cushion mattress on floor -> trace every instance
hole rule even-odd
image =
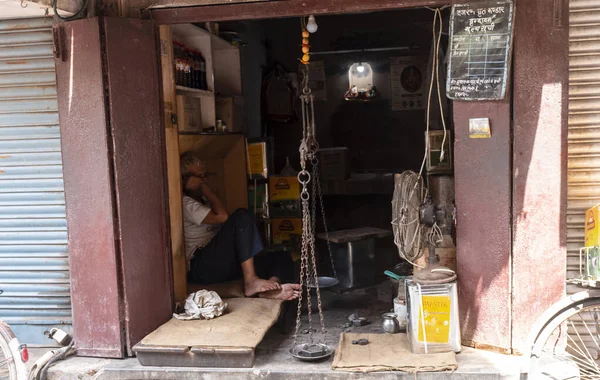
[[[139,360],[142,365],[161,366],[186,366],[244,368],[252,366],[254,361],[254,350],[264,337],[267,332],[276,322],[281,312],[282,301],[254,298],[232,298],[224,300],[228,305],[225,315],[211,320],[204,320],[182,321],[174,318],[169,321],[147,336],[133,348]]]

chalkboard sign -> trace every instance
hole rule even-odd
[[[512,40],[514,4],[511,0],[503,1],[487,1],[468,4],[459,4],[452,7],[450,30],[450,54],[448,70],[447,91],[448,98],[456,100],[497,100],[505,98],[510,63]]]

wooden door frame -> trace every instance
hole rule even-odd
[[[274,0],[266,2],[227,4],[203,6],[191,6],[190,0],[173,0],[168,8],[156,8],[145,11],[143,16],[150,18],[159,25],[219,21],[228,21],[296,17],[309,15],[353,13],[358,12],[368,12],[401,9],[421,7],[439,7],[452,4],[456,0]]]

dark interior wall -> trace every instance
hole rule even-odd
[[[425,111],[391,111],[391,97],[390,58],[400,56],[429,56],[431,41],[431,26],[434,13],[424,9],[335,16],[317,16],[318,31],[310,37],[312,52],[347,49],[408,46],[410,50],[313,56],[312,61],[324,61],[328,100],[315,102],[317,129],[317,136],[321,147],[345,146],[350,149],[352,171],[400,171],[408,169],[419,170],[424,147]],[[277,60],[290,72],[296,72],[299,66],[300,48],[300,18],[262,21],[267,47],[268,61]],[[267,129],[273,135],[275,143],[275,172],[281,170],[288,155],[294,167],[299,167],[298,145],[301,138],[301,123],[297,121],[288,123],[267,123]],[[349,87],[348,69],[351,64],[360,61],[368,62],[374,68],[374,84],[380,92],[380,99],[367,103],[346,102],[342,97]]]
[[[326,101],[315,101],[315,108],[318,140],[322,148],[344,146],[349,148],[352,172],[378,171],[399,172],[409,169],[418,171],[423,158],[426,115],[425,110],[409,111],[391,111],[392,94],[390,70],[390,58],[402,56],[422,56],[428,61],[431,49],[433,12],[426,9],[409,10],[317,17],[318,31],[310,36],[311,52],[388,47],[410,47],[406,50],[313,56],[312,61],[324,61],[326,80]],[[301,25],[299,18],[289,18],[244,22],[243,38],[246,45],[242,49],[243,85],[249,121],[248,136],[253,137],[267,134],[273,137],[275,174],[282,169],[288,156],[294,168],[299,169],[298,147],[302,136],[301,120],[285,123],[270,123],[266,120],[257,123],[257,94],[260,94],[259,67],[265,63],[279,62],[290,72],[297,72],[299,68]],[[336,230],[368,226],[389,229],[391,220],[390,202],[393,189],[391,186],[387,195],[326,196],[327,215],[331,230]],[[368,103],[348,102],[342,97],[349,87],[348,69],[351,64],[358,61],[368,62],[374,70],[374,83],[380,94],[380,99]],[[440,129],[439,117],[432,117],[432,129]],[[437,116],[438,108],[432,108],[432,114]]]
[[[241,68],[241,72],[243,83],[242,89],[245,103],[245,110],[247,121],[247,137],[260,137],[261,133],[261,104],[260,100],[261,92],[262,68],[266,63],[266,50],[263,29],[258,21],[243,21],[231,26],[233,30],[240,30],[244,44],[240,49]]]
[[[405,50],[343,54],[315,55],[311,61],[323,61],[326,75],[326,101],[315,101],[318,142],[322,148],[344,146],[349,148],[352,172],[399,172],[409,169],[418,171],[423,158],[426,110],[408,111],[391,111],[392,93],[390,63],[392,57],[417,56],[429,61],[431,47],[433,12],[426,9],[325,16],[317,16],[318,31],[310,36],[311,52],[390,47],[410,47]],[[294,168],[299,169],[298,147],[302,136],[301,120],[285,123],[270,123],[255,114],[259,112],[261,68],[275,61],[284,66],[288,72],[296,73],[300,66],[301,23],[299,17],[230,23],[226,27],[240,31],[245,45],[241,48],[243,88],[248,116],[248,137],[255,137],[267,134],[274,138],[274,172],[278,173],[283,167],[288,156]],[[393,189],[390,185],[388,194],[352,196],[326,196],[327,219],[331,230],[336,230],[368,226],[389,229],[391,220],[390,203]],[[368,103],[348,102],[342,97],[349,87],[348,69],[351,64],[360,61],[369,63],[374,71],[374,83],[380,94],[380,99]],[[441,129],[437,107],[433,107],[431,129]],[[444,13],[444,30],[447,31],[448,13]],[[443,77],[445,71],[442,66],[440,72]]]

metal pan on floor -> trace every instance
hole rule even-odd
[[[318,279],[319,288],[328,288],[333,287],[339,284],[339,280],[337,278],[324,276],[319,276]],[[311,281],[309,285],[312,288],[316,288],[316,285],[314,281]]]

